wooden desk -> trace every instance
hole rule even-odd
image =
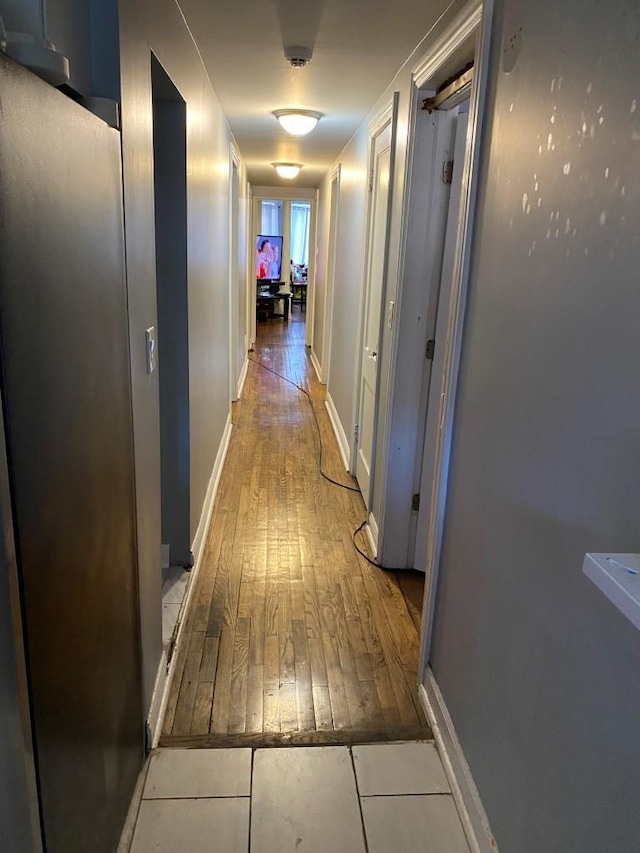
[[[275,301],[283,301],[283,321],[288,323],[292,293],[290,292],[274,294],[268,293],[258,293],[256,301],[257,320],[259,320],[261,310],[266,312],[269,318],[280,315],[274,315]]]

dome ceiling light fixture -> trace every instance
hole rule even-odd
[[[302,136],[314,129],[318,122],[323,116],[321,112],[299,109],[283,109],[274,111],[273,115],[275,116],[285,131],[294,136]]]
[[[280,177],[287,179],[292,179],[296,177],[302,168],[302,164],[278,162],[272,164]]]

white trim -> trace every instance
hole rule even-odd
[[[442,371],[438,377],[432,376],[430,392],[438,402],[437,407],[431,407],[427,414],[427,431],[430,418],[436,418],[437,434],[431,491],[429,495],[426,574],[421,631],[421,648],[418,672],[424,672],[429,661],[442,545],[448,483],[448,468],[453,432],[454,414],[467,294],[469,285],[471,253],[473,239],[478,178],[483,137],[482,132],[487,97],[489,56],[491,43],[494,0],[484,1],[475,61],[475,70],[467,132],[467,146],[463,170],[460,209],[450,302],[446,307],[448,320],[442,359]]]
[[[161,568],[166,569],[170,568],[170,544],[163,543],[161,546]]]
[[[394,109],[398,95],[394,93],[389,101],[373,118],[369,124],[369,136],[374,139],[383,132],[394,117]]]
[[[472,853],[498,853],[497,843],[491,831],[490,824],[442,694],[431,670],[427,669],[424,683],[418,686],[419,698],[428,720],[443,764],[470,848]]]
[[[583,563],[583,572],[591,581],[626,618],[634,625],[636,629],[640,630],[640,554],[626,553],[586,553]]]
[[[305,345],[312,348],[313,340],[315,305],[315,282],[317,266],[317,226],[319,202],[319,195],[317,189],[313,199],[291,199],[290,204],[294,201],[310,201],[310,226],[309,233],[307,286],[305,328]],[[291,226],[291,209],[289,205],[289,229]]]
[[[374,559],[376,559],[378,555],[378,538],[379,536],[378,525],[375,518],[372,513],[369,513],[367,523],[364,528]]]
[[[166,705],[165,693],[168,700],[168,694],[167,685],[168,681],[167,662],[167,647],[163,648],[156,675],[147,722],[151,732],[151,740],[153,745],[156,745],[160,734],[161,724]]]
[[[256,339],[256,289],[255,270],[254,241],[253,234],[256,223],[253,193],[251,185],[246,181],[247,194],[246,205],[246,251],[247,255],[246,272],[246,319],[247,323],[246,334],[246,351],[253,350]]]
[[[331,172],[329,179],[329,230],[327,242],[325,288],[322,337],[323,341],[323,361],[326,367],[325,376],[325,384],[329,384],[329,377],[333,331],[332,327],[336,272],[337,244],[337,239],[339,232],[339,214],[342,165],[338,163]]]
[[[248,371],[249,360],[246,356],[245,359],[238,382],[237,395],[238,400],[242,395]]]
[[[185,621],[183,617],[188,610],[194,591],[201,564],[215,500],[230,441],[232,429],[231,414],[229,413],[208,486],[199,524],[192,545],[194,562],[185,598],[182,605],[172,658],[167,673],[166,651],[164,651],[161,659],[148,718],[151,734],[152,747],[156,747],[160,737],[162,724],[168,701],[171,684],[175,671],[178,654],[184,631]]]
[[[334,432],[343,461],[345,466],[345,470],[349,470],[350,449],[348,440],[343,428],[334,403],[329,393],[327,392],[325,404]]]
[[[211,515],[230,441],[232,429],[231,413],[229,413],[208,486],[199,524],[192,545],[192,551],[194,559],[194,568],[199,564],[209,527]]]
[[[414,69],[412,75],[417,88],[422,88],[449,57],[479,26],[482,14],[482,0],[470,0],[429,49],[428,53]]]
[[[239,277],[239,267],[238,262],[240,245],[239,236],[240,205],[241,199],[240,170],[240,158],[233,142],[229,142],[229,203],[228,207],[229,223],[229,238],[228,242],[229,262],[229,280],[228,284],[229,300],[229,387],[230,401],[234,403],[238,398],[237,392],[238,386],[237,369],[240,325],[238,289]],[[234,190],[237,194],[234,200]],[[236,209],[234,212],[234,201]]]
[[[319,382],[322,384],[326,384],[323,379],[323,374],[322,369],[318,361],[317,356],[314,349],[311,349],[310,354],[310,360],[311,362]]]

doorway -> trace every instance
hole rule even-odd
[[[174,639],[189,581],[189,571],[193,563],[190,534],[189,357],[189,342],[187,260],[186,103],[158,60],[152,54],[153,139],[156,258],[157,340],[154,328],[147,331],[148,373],[158,370],[161,467],[162,581],[163,645],[169,650]],[[157,346],[157,362],[154,357]]]
[[[302,330],[304,345],[309,345],[311,332],[310,317],[307,308],[311,306],[310,289],[313,285],[315,232],[315,206],[314,201],[315,191],[311,191],[308,198],[297,198],[293,195],[289,198],[256,197],[254,211],[254,230],[252,267],[255,271],[256,293],[255,333],[253,337],[254,342],[276,322],[287,324],[295,318],[298,331]]]

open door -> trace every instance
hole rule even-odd
[[[457,108],[453,119],[455,123],[451,185],[443,252],[442,267],[438,299],[438,309],[435,331],[435,342],[430,371],[430,375],[440,376],[443,369],[443,358],[444,342],[447,332],[448,312],[453,284],[455,256],[459,224],[463,169],[466,147],[469,103],[468,99]],[[422,571],[426,571],[427,559],[428,520],[431,507],[429,502],[430,488],[433,481],[437,438],[441,425],[437,416],[438,406],[434,396],[438,394],[439,383],[431,381],[429,388],[425,434],[421,463],[420,492],[427,499],[420,501],[416,532],[414,567]]]
[[[375,445],[375,428],[378,376],[378,353],[381,336],[380,325],[386,268],[392,156],[392,120],[373,138],[370,222],[369,230],[367,274],[365,288],[364,332],[362,339],[361,365],[359,383],[359,405],[356,468],[356,478],[368,509],[370,504],[370,493]]]

